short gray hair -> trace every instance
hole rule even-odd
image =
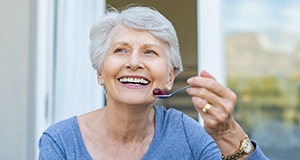
[[[94,69],[98,70],[102,70],[102,64],[105,54],[109,48],[109,33],[115,26],[119,24],[123,24],[128,27],[138,30],[144,30],[149,32],[156,38],[167,44],[167,58],[169,59],[170,67],[176,69],[176,75],[183,71],[182,62],[179,49],[179,44],[176,32],[173,26],[169,20],[156,10],[148,7],[135,6],[133,7],[129,7],[122,11],[121,12],[113,8],[112,8],[99,18],[97,22],[93,25],[90,31],[90,58]]]

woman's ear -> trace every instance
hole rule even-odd
[[[98,82],[100,85],[104,85],[104,80],[103,75],[101,71],[97,70],[97,78]]]
[[[166,84],[166,88],[169,90],[171,90],[171,89],[173,86],[176,75],[176,70],[177,72],[176,68],[174,68],[170,71],[169,75],[168,80]]]

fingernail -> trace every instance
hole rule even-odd
[[[191,82],[191,78],[189,78],[188,80],[187,78],[187,83],[190,83]]]

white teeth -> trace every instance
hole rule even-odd
[[[121,82],[134,83],[148,84],[150,82],[142,78],[122,78],[118,80]]]

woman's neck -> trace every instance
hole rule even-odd
[[[155,109],[151,106],[134,106],[136,107],[130,106],[121,106],[107,105],[103,111],[103,124],[106,131],[108,135],[118,142],[122,144],[133,143],[140,143],[144,141],[148,136],[152,137],[154,133],[155,125],[154,116],[155,118]]]
[[[130,157],[134,159],[141,159],[146,153],[149,148],[154,135],[155,129],[155,109],[151,106],[145,108],[124,106],[120,107],[116,107],[109,105],[96,111],[85,114],[78,117],[78,121],[83,138],[87,148],[92,157],[102,157],[105,155],[111,157],[121,157],[129,159],[125,157]]]

